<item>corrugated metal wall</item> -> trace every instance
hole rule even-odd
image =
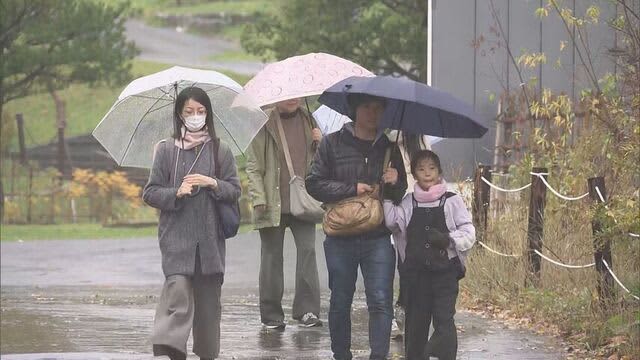
[[[497,112],[497,103],[489,100],[490,94],[495,94],[497,98],[508,89],[517,88],[522,81],[508,55],[505,38],[515,59],[525,51],[546,53],[547,63],[535,69],[522,71],[522,77],[526,83],[532,76],[538,79],[538,88],[549,88],[579,97],[581,89],[589,85],[581,60],[561,19],[551,11],[549,16],[541,19],[535,15],[535,11],[546,4],[547,0],[432,0],[432,44],[431,85],[454,94],[475,106],[476,110],[490,119],[491,129],[482,140],[448,140],[435,145],[434,149],[440,154],[448,176],[470,176],[478,162],[492,164],[495,133],[495,125],[493,121]],[[587,38],[591,54],[590,60],[600,76],[616,70],[608,51],[616,45],[615,35],[606,22],[615,15],[616,6],[607,0],[600,0],[595,2],[601,9],[601,21],[596,25],[590,25]],[[566,0],[562,3],[582,18],[588,6],[594,1]],[[567,46],[564,51],[560,51],[560,41],[567,41]],[[634,9],[640,7],[640,0],[633,0]],[[584,54],[584,47],[578,43],[578,48]]]

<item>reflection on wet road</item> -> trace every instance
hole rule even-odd
[[[155,239],[120,240],[38,241],[1,243],[1,329],[0,350],[3,359],[151,359],[149,340],[155,306],[162,282],[159,253]],[[323,289],[321,317],[326,326],[318,328],[301,328],[291,319],[284,331],[264,330],[260,325],[257,284],[260,246],[256,233],[250,233],[228,241],[227,268],[223,292],[221,359],[331,359],[330,343],[326,318],[329,292],[327,288],[326,269],[320,235],[317,248],[319,270]],[[461,326],[459,359],[558,359],[562,357],[554,340],[522,331],[505,329],[502,325],[461,311],[457,316],[457,323]],[[363,292],[358,290],[354,299],[352,349],[356,358],[364,359],[368,357],[367,314]],[[290,317],[295,266],[293,241],[288,237],[286,241],[285,284],[287,288],[283,302],[286,316]],[[390,358],[402,359],[402,343],[392,341]]]

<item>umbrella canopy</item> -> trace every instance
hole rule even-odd
[[[215,130],[217,135],[230,146],[234,154],[238,155],[244,152],[261,127],[266,123],[267,117],[251,98],[243,94],[241,85],[225,75],[214,71],[176,67],[134,80],[122,92],[115,103],[93,131],[93,136],[100,142],[119,165],[124,166],[149,168],[152,164],[153,147],[159,141],[170,136],[173,132],[173,109],[176,96],[182,90],[188,87],[199,87],[208,94],[212,105]]]
[[[354,76],[343,80],[328,88],[320,97],[318,101],[344,115],[349,115],[349,108],[346,97],[350,94],[365,94],[386,98],[386,107],[380,123],[380,128],[387,128],[400,130],[416,134],[423,134],[446,138],[478,138],[483,136],[488,130],[483,119],[475,113],[472,106],[456,98],[452,95],[421,83],[406,79],[388,76],[360,77]]]
[[[348,117],[341,114],[330,108],[325,105],[321,105],[317,110],[312,113],[323,135],[327,135],[340,130],[344,124],[353,121]],[[443,138],[425,135],[425,140],[428,144],[433,145],[443,140]],[[389,134],[391,139],[395,139],[398,134]]]
[[[346,116],[341,114],[330,108],[325,105],[321,105],[317,110],[312,113],[321,131],[325,135],[335,132],[341,129],[346,122],[352,122],[350,118]]]
[[[259,106],[263,106],[290,99],[316,95],[320,95],[326,89],[337,82],[351,76],[373,76],[373,74],[361,66],[340,57],[324,53],[311,53],[304,55],[291,57],[268,65],[251,79],[245,86],[246,93],[254,98]]]

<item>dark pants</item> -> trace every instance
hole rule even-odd
[[[284,321],[284,313],[281,305],[284,288],[283,259],[283,248],[285,231],[287,227],[291,229],[296,247],[297,254],[296,258],[295,293],[292,308],[292,315],[293,319],[299,319],[306,313],[310,312],[318,316],[320,311],[320,293],[315,248],[315,224],[299,220],[290,215],[282,214],[279,227],[264,228],[259,230],[261,241],[261,258],[259,280],[260,310],[262,323]]]
[[[371,239],[362,237],[336,238],[327,236],[324,246],[329,278],[329,287],[331,291],[329,315],[329,326],[331,341],[331,348],[336,360],[351,359],[352,355],[350,350],[351,340],[351,307],[357,279],[358,267],[360,267],[364,280],[365,290],[369,315],[369,342],[371,350],[370,359],[386,359],[389,351],[390,332],[393,315],[393,281],[395,273],[395,252],[388,236]]]
[[[457,351],[457,335],[454,320],[455,308],[458,292],[458,280],[459,270],[453,261],[449,269],[439,272],[432,272],[425,270],[414,271],[400,274],[402,282],[406,305],[405,342],[405,352],[407,360],[426,359],[430,356],[436,357],[442,360],[455,360]],[[435,329],[431,338],[427,341],[431,323]]]

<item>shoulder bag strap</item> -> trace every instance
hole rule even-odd
[[[295,175],[293,168],[288,145],[282,124],[280,118],[277,118],[276,121],[282,145],[285,158],[289,172],[290,177],[293,178]]]
[[[218,158],[220,144],[220,140],[219,138],[212,141],[212,147],[214,159],[214,177],[218,177],[220,173],[221,166],[219,160],[219,156]]]

